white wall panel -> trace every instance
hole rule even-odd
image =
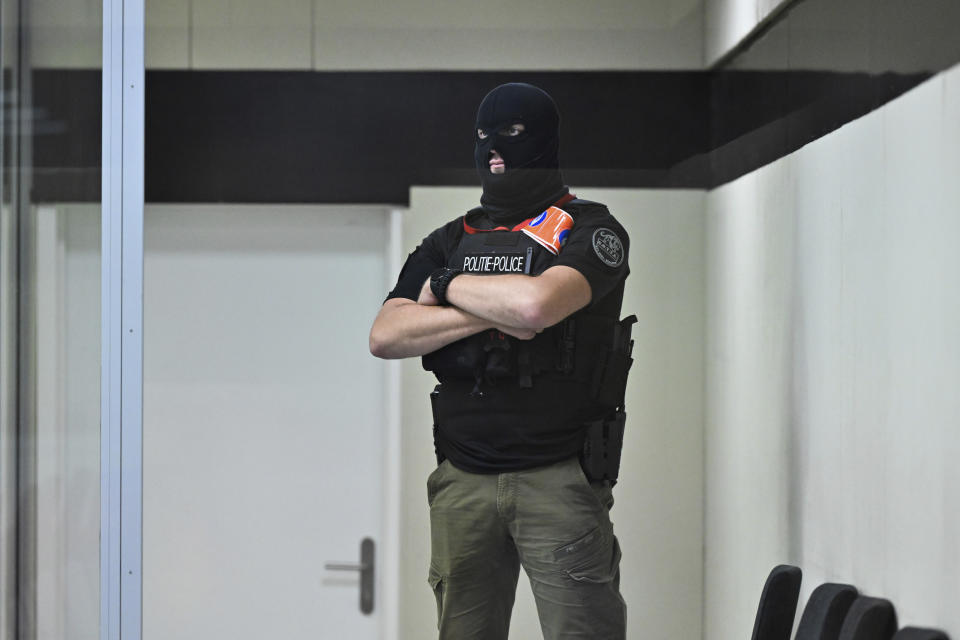
[[[621,589],[629,607],[629,638],[698,638],[701,633],[703,473],[703,238],[703,192],[593,189],[575,189],[578,195],[606,203],[631,235],[630,274],[623,304],[624,315],[636,312],[634,363],[627,394],[628,421],[621,477],[615,492],[616,503],[612,515],[623,550]],[[403,506],[401,575],[402,579],[400,637],[418,640],[436,632],[436,605],[425,581],[429,560],[429,515],[423,483],[434,464],[428,394],[435,383],[432,375],[423,371],[418,358],[403,362]],[[403,231],[405,251],[410,251],[427,233],[476,204],[479,188],[414,188]],[[510,637],[525,638],[541,637],[533,599],[526,577],[521,576]]]
[[[567,0],[555,3],[519,3],[497,0],[487,3],[438,3],[422,0],[383,4],[374,0],[284,0],[268,3],[251,0],[150,0],[147,4],[147,65],[151,68],[371,70],[450,70],[521,69],[525,70],[690,69],[702,66],[702,0],[602,0],[589,4]]]
[[[699,68],[702,31],[700,0],[684,0],[680,2],[604,0],[587,5],[569,0],[557,3],[518,3],[501,0],[483,4],[438,4],[419,0],[384,6],[372,0],[359,0],[354,2],[318,3],[316,13],[316,69],[588,69]]]
[[[519,3],[508,0],[490,0],[485,3],[450,3],[440,5],[432,0],[410,0],[384,5],[373,0],[317,0],[318,13],[331,23],[343,26],[378,28],[394,26],[402,28],[420,27],[441,28],[461,26],[485,29],[537,29],[548,30],[575,26],[572,17],[589,17],[588,25],[597,28],[622,28],[627,24],[635,24],[645,21],[656,27],[669,27],[696,6],[698,0],[678,0],[674,2],[659,0],[599,0],[591,4],[588,12],[580,0],[541,0]]]
[[[192,0],[192,67],[198,69],[309,69],[311,65],[312,30],[312,0],[274,0],[267,2],[256,0]]]
[[[630,274],[624,296],[623,315],[636,314],[634,357],[627,394],[628,428],[625,438],[621,479],[615,491],[618,502],[612,513],[624,550],[622,592],[628,604],[628,638],[699,638],[702,624],[703,536],[703,451],[704,265],[704,192],[694,191],[617,190],[581,189],[582,196],[606,203],[631,236]]]
[[[703,66],[703,0],[643,0],[601,0],[588,4],[568,0],[558,3],[513,3],[502,0],[484,4],[438,3],[416,0],[385,4],[374,1],[278,0],[267,3],[256,0],[148,0],[146,4],[146,61],[148,68],[374,70],[474,70],[517,69],[528,70],[695,69]],[[53,0],[31,2],[32,50],[38,67],[97,68],[100,63],[100,3],[95,0],[76,0],[64,5]]]
[[[374,0],[274,0],[146,0],[146,65],[158,69],[290,69],[345,70],[475,70],[520,69],[525,70],[700,69],[703,59],[703,0],[601,0],[587,4],[570,0],[552,3],[538,2],[439,3],[417,0],[383,4]],[[93,68],[100,66],[100,1],[76,0],[65,5],[55,0],[31,1],[32,48],[37,66]]]
[[[955,177],[960,169],[960,66],[939,75],[886,106],[776,162],[707,195],[708,231],[706,614],[707,640],[748,635],[765,573],[778,561],[799,564],[805,573],[801,607],[814,587],[827,580],[851,582],[868,594],[892,599],[904,624],[942,627],[953,636],[960,634],[960,620],[955,605],[960,598],[959,505],[960,403],[954,390],[960,385],[960,259],[956,247],[960,232],[960,188]],[[792,220],[794,239],[788,243],[765,225],[767,215]],[[776,192],[772,211],[755,203]],[[780,413],[756,409],[780,403]]]
[[[689,53],[699,48],[699,31],[696,24],[688,23],[677,29],[598,29],[586,27],[567,27],[555,29],[480,29],[460,26],[440,28],[370,28],[317,27],[315,68],[319,70],[483,70],[507,69],[530,70],[581,70],[681,69],[698,68],[699,62]]]
[[[190,0],[145,0],[145,65],[152,69],[189,69],[191,52],[190,31]]]
[[[793,406],[791,429],[795,450],[789,453],[793,468],[792,491],[797,501],[790,517],[794,532],[790,559],[805,568],[806,576],[801,595],[802,603],[818,583],[827,580],[847,582],[856,578],[859,588],[880,595],[877,577],[883,566],[876,560],[884,555],[884,525],[879,521],[888,480],[884,467],[887,415],[884,403],[890,392],[885,352],[888,339],[887,267],[878,257],[888,251],[891,243],[882,212],[884,197],[875,177],[883,171],[883,135],[881,119],[867,117],[848,124],[838,138],[810,145],[792,158],[798,183],[797,298],[794,321]]]
[[[954,436],[960,424],[960,401],[955,391],[960,381],[960,254],[956,251],[960,232],[960,199],[954,186],[960,165],[947,160],[954,153],[944,146],[959,142],[942,138],[945,124],[960,115],[960,102],[945,102],[945,78],[938,78],[883,111],[885,216],[889,221],[890,252],[888,262],[890,298],[890,330],[895,339],[889,354],[891,394],[889,398],[890,444],[886,514],[889,548],[897,550],[882,577],[912,617],[921,614],[936,602],[946,614],[947,602],[960,601],[960,564],[944,564],[960,537],[960,529],[946,527],[960,503],[960,484],[946,484],[945,471],[956,465],[960,441]],[[954,606],[949,618],[954,635],[960,635],[960,616]],[[960,76],[960,68],[950,73]]]
[[[789,542],[789,480],[791,469],[783,461],[791,442],[786,418],[789,411],[789,331],[791,295],[789,288],[794,222],[793,185],[788,163],[774,164],[767,182],[760,182],[755,173],[710,194],[707,201],[707,307],[706,360],[708,372],[719,372],[706,379],[706,494],[705,527],[710,536],[705,553],[705,627],[708,637],[731,638],[750,637],[756,601],[769,568],[786,560]],[[748,466],[734,462],[747,454],[754,463]],[[753,607],[741,605],[753,601]]]

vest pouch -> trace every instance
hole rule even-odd
[[[477,379],[482,378],[489,381],[517,375],[517,341],[510,336],[495,330],[489,330],[457,341],[423,356],[422,361],[423,368],[434,373],[440,382],[455,378]]]
[[[486,354],[486,361],[483,369],[487,380],[495,380],[500,378],[517,376],[517,340],[496,330],[489,330],[483,334],[483,349]]]
[[[440,382],[453,378],[475,378],[478,373],[483,373],[487,360],[487,352],[484,348],[483,339],[483,333],[456,341],[422,357],[422,365],[424,369],[433,372]]]

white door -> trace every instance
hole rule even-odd
[[[370,640],[378,637],[378,616],[383,598],[378,575],[372,615],[360,611],[359,572],[324,570],[325,563],[359,563],[361,540],[373,538],[380,561],[383,502],[382,481],[386,367],[368,353],[367,330],[386,293],[387,211],[372,208],[275,205],[160,205],[147,207],[145,230],[144,469],[144,640],[229,638],[233,640],[293,639]]]

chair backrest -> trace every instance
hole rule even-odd
[[[852,604],[840,632],[839,640],[891,640],[897,629],[897,622],[895,610],[890,601],[880,598],[860,596]]]
[[[939,630],[913,627],[905,627],[896,633],[893,637],[894,640],[949,640],[949,637],[943,632]]]
[[[836,583],[824,583],[817,587],[811,594],[804,609],[797,632],[795,640],[838,640],[843,623],[852,604],[858,595],[858,590],[851,585]]]
[[[757,612],[752,636],[752,640],[790,640],[802,578],[802,572],[798,567],[787,565],[777,565],[770,573],[763,588]]]

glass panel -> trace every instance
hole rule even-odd
[[[99,639],[99,560],[100,478],[99,447],[100,285],[101,7],[100,0],[34,0],[1,3],[3,32],[3,143],[2,224],[0,230],[0,390],[2,394],[2,525],[2,639]]]

